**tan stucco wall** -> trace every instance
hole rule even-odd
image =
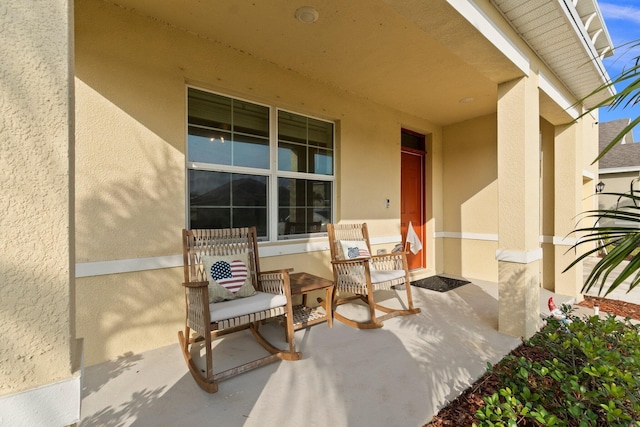
[[[73,272],[70,261],[73,257],[73,214],[70,183],[73,179],[71,121],[69,112],[73,110],[71,77],[72,69],[68,48],[72,42],[69,36],[70,20],[67,2],[26,2],[19,0],[7,0],[0,3],[0,35],[3,53],[0,63],[1,100],[0,105],[0,171],[2,184],[0,232],[0,250],[2,257],[0,268],[0,322],[3,338],[0,342],[0,397],[69,378],[73,369],[72,355],[74,343],[73,304]]]
[[[444,215],[443,220],[443,230],[447,233],[460,233],[461,238],[444,238],[444,272],[451,274],[486,280],[497,281],[497,262],[494,257],[497,246],[498,221],[497,178],[497,124],[495,115],[490,115],[445,127],[443,131],[443,185],[446,190],[443,194]],[[485,240],[479,240],[473,236],[478,235]]]
[[[640,171],[634,171],[630,172],[623,172],[612,174],[600,174],[599,179],[605,184],[604,193],[629,193],[631,181],[638,178],[640,175]],[[615,207],[618,201],[619,196],[601,194],[603,195],[598,195],[598,208],[610,209]],[[640,187],[637,181],[634,185],[634,192]]]
[[[86,262],[174,255],[180,253],[180,229],[185,226],[185,88],[187,84],[337,122],[337,221],[367,221],[371,237],[400,236],[400,131],[403,126],[433,136],[433,145],[440,145],[440,129],[428,122],[349,95],[245,54],[146,19],[101,1],[81,0],[76,2],[77,178],[77,261]],[[78,335],[86,338],[86,362],[90,365],[122,355],[173,343],[184,320],[184,302],[181,298],[181,268],[78,278]],[[262,269],[289,267],[331,277],[327,251],[305,254],[262,258]],[[389,198],[390,208],[383,202]],[[435,246],[431,240],[426,248]]]

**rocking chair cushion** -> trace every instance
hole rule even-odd
[[[242,254],[223,256],[203,256],[202,260],[209,282],[209,302],[213,303],[251,296],[256,293],[251,281],[251,276],[247,267],[248,263],[247,253]]]
[[[371,282],[375,284],[376,283],[380,283],[398,279],[405,277],[405,270],[371,270],[370,272]]]
[[[362,258],[366,259],[371,258],[371,254],[369,252],[368,247],[366,242],[362,240],[341,240],[340,243],[344,259],[357,259]]]
[[[215,322],[275,308],[285,306],[287,302],[286,296],[279,294],[273,294],[262,292],[256,292],[253,296],[246,298],[238,299],[216,303],[209,304],[210,309],[211,323]]]

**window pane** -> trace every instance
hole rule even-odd
[[[221,96],[190,88],[188,104],[189,135],[188,140],[188,161],[195,162],[269,169],[269,108],[247,102]]]
[[[329,151],[327,150],[310,147],[309,150],[309,172],[318,174],[331,175],[333,174],[333,151]]]
[[[230,213],[230,209],[203,208],[191,207],[190,212],[190,228],[194,229],[201,228],[231,228]]]
[[[267,177],[242,174],[236,174],[196,170],[189,170],[190,222],[190,228],[223,228],[251,226],[256,226],[259,237],[267,237]]]
[[[310,206],[327,208],[325,207],[331,207],[331,183],[323,181],[307,181],[308,189],[309,187],[308,193],[309,197],[306,203]],[[330,219],[330,216],[326,217]]]
[[[235,134],[233,144],[233,165],[240,166],[268,169],[269,167],[269,140],[267,139]]]
[[[333,125],[334,124],[286,112],[278,111],[278,170],[285,171],[313,173],[328,175],[333,175]]]
[[[221,96],[191,88],[188,88],[188,118],[190,124],[196,124],[224,130],[230,130],[232,121],[231,118],[231,99],[226,97]]]
[[[278,139],[292,142],[307,143],[307,118],[299,115],[298,115],[281,111],[278,114]]]
[[[191,206],[205,207],[222,206],[230,206],[231,202],[231,174],[217,172],[213,172],[197,170],[189,170],[189,193]]]
[[[269,109],[266,107],[238,100],[233,100],[233,128],[234,132],[238,132],[247,133],[259,136],[268,137],[269,135]]]
[[[332,149],[333,147],[333,124],[328,122],[320,121],[315,119],[309,118],[308,121],[308,140],[309,144],[325,148]]]
[[[201,162],[228,165],[232,164],[231,150],[232,146],[230,142],[231,138],[231,133],[192,126],[189,126],[188,145],[188,160],[192,162]]]
[[[234,208],[232,213],[233,217],[233,227],[250,227],[255,226],[256,228],[258,237],[267,237],[267,208]]]
[[[290,236],[307,235],[311,233],[326,231],[326,226],[331,220],[331,183],[327,182],[288,178],[278,178],[279,219],[278,232],[279,238],[286,238]]]
[[[306,150],[306,146],[293,144],[280,143],[278,151],[278,169],[283,171],[306,172],[306,165],[307,161]]]
[[[266,208],[267,204],[267,179],[265,176],[261,176],[238,174],[232,174],[232,204],[235,206],[253,206]]]

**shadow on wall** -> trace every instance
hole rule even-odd
[[[136,48],[123,48],[139,42],[154,26],[135,15],[103,3],[82,1],[75,4],[76,140],[75,158],[76,168],[76,262],[91,262],[173,255],[181,254],[181,229],[185,226],[184,115],[184,70],[175,64],[180,60],[171,49],[171,31],[157,31],[146,39],[144,61]],[[76,334],[85,338],[85,358],[88,365],[111,359],[130,351],[134,353],[174,342],[184,316],[181,269],[175,268],[76,279]],[[140,40],[128,39],[131,33],[116,30],[131,23],[139,23]]]
[[[154,343],[153,347],[173,343],[184,317],[184,302],[181,284],[182,278],[181,269],[175,268],[96,276],[76,279],[76,324],[77,336],[85,338],[85,357],[88,365],[114,358],[128,351],[137,352],[146,350]],[[164,206],[171,200],[176,200],[170,189],[182,180],[182,175],[175,168],[156,165],[153,171],[157,177],[153,187],[145,191],[130,184],[113,184],[77,202],[77,216],[83,220],[76,225],[76,243],[79,252],[96,261],[163,255],[180,254],[182,217]],[[106,246],[117,253],[105,251]]]

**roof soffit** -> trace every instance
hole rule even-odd
[[[588,107],[592,107],[605,99],[611,94],[607,91],[588,97],[593,91],[609,81],[609,77],[602,63],[602,58],[612,54],[611,41],[599,8],[595,0],[490,0],[505,17],[524,40],[550,69],[578,99],[585,99],[584,104]]]

